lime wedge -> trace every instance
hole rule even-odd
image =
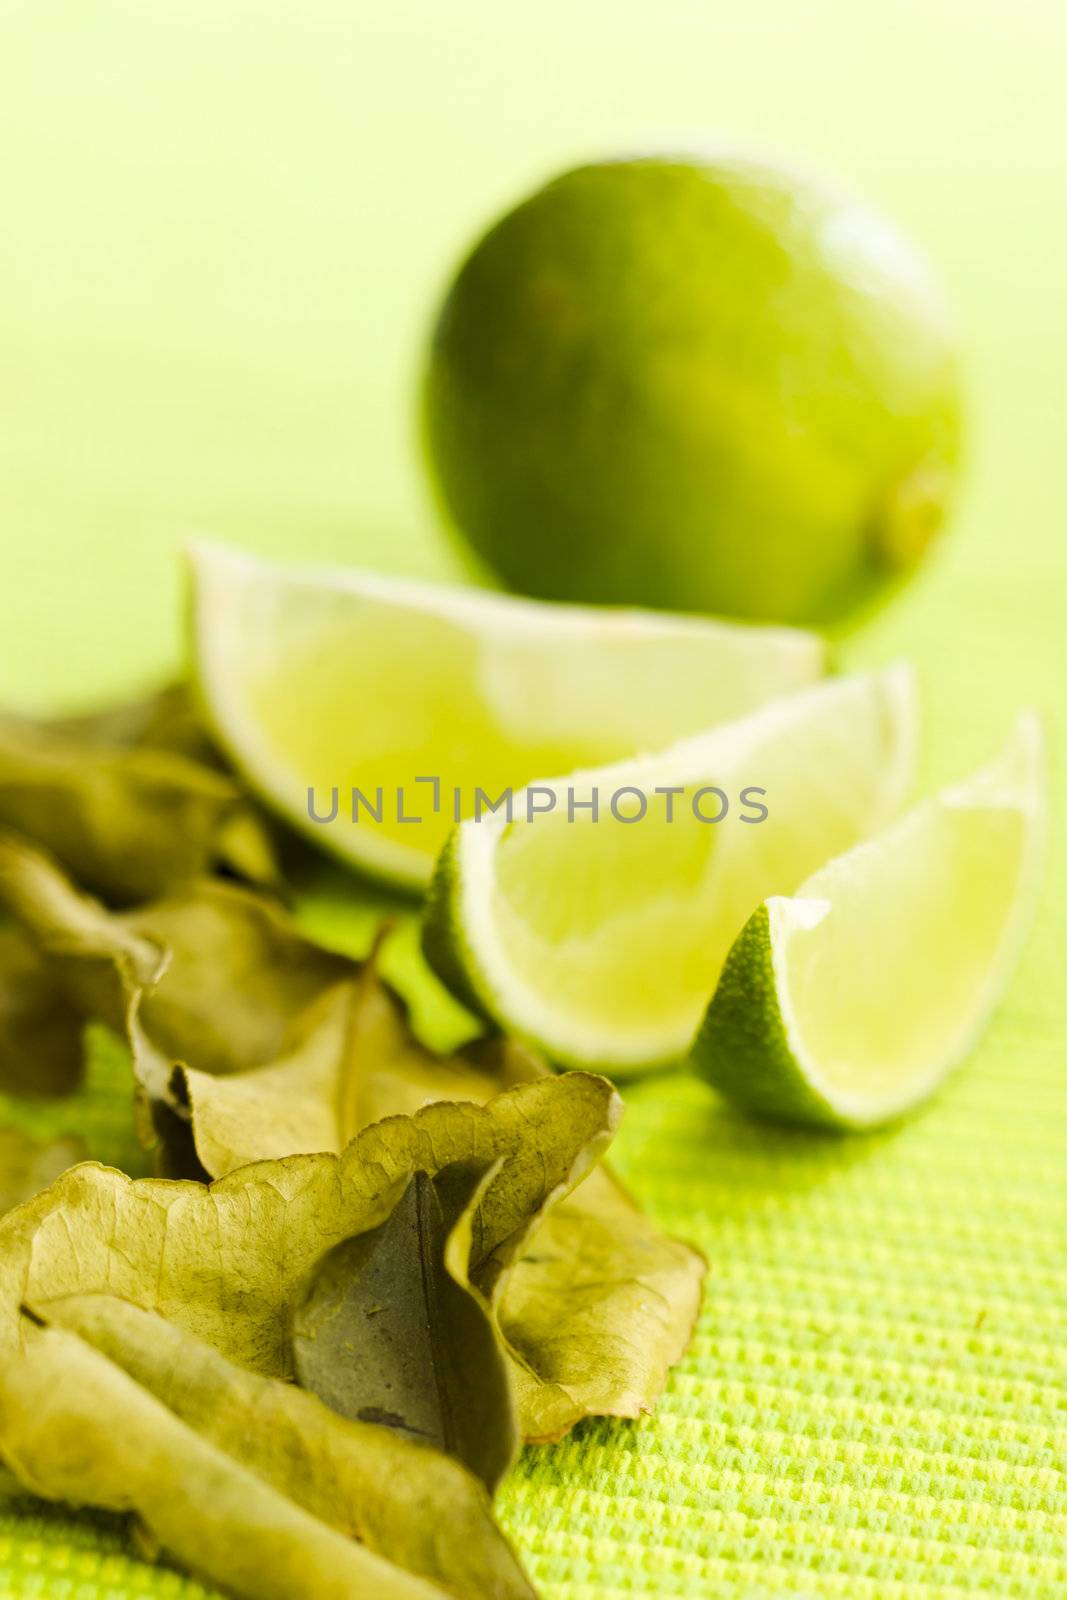
[[[423,945],[432,965],[461,998],[563,1064],[595,1066],[618,1075],[674,1062],[687,1052],[731,943],[758,902],[769,892],[788,892],[828,857],[889,821],[910,788],[915,754],[915,693],[910,672],[899,667],[879,674],[829,681],[651,756],[530,786],[515,797],[511,821],[504,813],[467,821],[454,832],[439,863],[424,919]]]
[[[888,830],[829,863],[807,880],[792,898],[767,898],[745,925],[730,953],[693,1052],[694,1065],[724,1094],[753,1111],[779,1119],[844,1128],[869,1127],[898,1116],[926,1098],[975,1044],[1011,971],[1032,905],[1044,810],[1040,730],[1034,717],[1025,715],[995,763],[960,784],[920,803]]]
[[[318,845],[390,882],[423,887],[452,825],[472,810],[477,788],[493,799],[508,785],[518,787],[538,774],[615,760],[664,745],[817,680],[824,670],[824,643],[809,633],[639,612],[551,605],[349,571],[282,567],[218,546],[199,544],[191,550],[194,665],[215,732],[251,785]],[[317,818],[329,818],[336,789],[339,815],[331,822],[309,816],[309,788]]]

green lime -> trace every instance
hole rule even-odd
[[[741,719],[652,755],[533,784],[517,795],[511,811],[466,821],[455,831],[439,862],[425,914],[423,944],[430,962],[461,999],[564,1064],[594,1066],[618,1076],[676,1062],[688,1052],[727,952],[754,906],[768,893],[790,891],[824,860],[889,821],[910,788],[914,766],[916,710],[913,680],[905,668],[830,681],[773,702]]]
[[[193,651],[196,675],[214,730],[254,789],[323,848],[389,882],[424,886],[457,815],[534,777],[655,749],[812,682],[824,671],[824,643],[811,633],[674,616],[550,605],[350,571],[283,567],[203,543],[191,551]]]
[[[648,605],[792,622],[826,623],[869,601],[915,564],[945,516],[957,468],[960,405],[955,334],[945,304],[926,264],[890,225],[855,201],[782,166],[726,155],[608,161],[566,172],[503,217],[473,249],[447,294],[434,334],[425,383],[425,425],[429,452],[446,509],[475,550],[515,589],[549,598]]]
[[[822,867],[789,898],[767,898],[746,924],[728,957],[693,1053],[694,1063],[718,1089],[747,1108],[772,1118],[844,1128],[873,1126],[907,1111],[927,1097],[975,1043],[1012,969],[1033,899],[1044,811],[1040,731],[1034,718],[1026,716],[994,765],[917,806],[891,828]]]

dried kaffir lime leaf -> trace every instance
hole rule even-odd
[[[233,886],[207,885],[133,913],[114,915],[87,901],[34,853],[7,847],[9,904],[19,901],[43,952],[87,1010],[120,1025],[123,996],[140,1089],[168,1173],[220,1177],[250,1162],[326,1150],[338,1153],[371,1122],[445,1099],[484,1103],[514,1083],[556,1082],[532,1053],[507,1039],[483,1040],[449,1056],[436,1055],[415,1039],[399,997],[377,977],[374,961],[360,966],[304,940],[277,909]],[[652,1406],[687,1342],[699,1307],[704,1262],[693,1249],[660,1233],[606,1172],[593,1171],[575,1194],[560,1196],[550,1187],[508,1247],[507,1271],[478,1284],[503,1335],[526,1438],[556,1438],[586,1414],[636,1415]],[[348,1380],[342,1366],[331,1374],[325,1357],[316,1363],[315,1385],[335,1401]],[[353,1415],[369,1403],[402,1414],[402,1408],[360,1395],[343,1403]],[[342,1325],[331,1293],[325,1297],[334,1329]],[[355,1315],[340,1342],[359,1343]],[[5,884],[3,844],[0,840],[0,893]]]
[[[203,874],[222,869],[275,887],[280,875],[268,831],[234,779],[183,750],[184,739],[172,744],[118,740],[106,717],[51,723],[0,715],[0,826],[17,830],[53,854],[82,885],[114,905],[129,905],[165,894]]]
[[[109,1295],[92,1294],[38,1303],[24,1317],[20,1353],[0,1368],[0,1434],[6,1455],[24,1484],[46,1497],[137,1513],[148,1539],[229,1592],[256,1600],[303,1600],[308,1593],[340,1597],[362,1593],[414,1600],[449,1594],[463,1600],[531,1600],[533,1590],[494,1521],[485,1491],[462,1467],[436,1451],[409,1443],[378,1427],[349,1422],[290,1384],[254,1375],[156,1314]],[[75,1429],[80,1448],[68,1448]]]

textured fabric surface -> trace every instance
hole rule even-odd
[[[617,1164],[660,1222],[702,1245],[713,1266],[699,1331],[655,1415],[636,1424],[588,1424],[558,1447],[528,1452],[502,1491],[502,1515],[547,1600],[679,1595],[699,1600],[953,1600],[1057,1600],[1067,1594],[1067,868],[1063,842],[1067,569],[1062,418],[1067,237],[1062,204],[1067,25],[1047,0],[787,0],[710,7],[705,0],[545,0],[536,8],[425,0],[372,9],[341,0],[40,1],[6,8],[0,158],[8,154],[0,306],[4,426],[0,430],[0,695],[43,702],[129,688],[178,659],[174,547],[191,527],[273,551],[442,574],[455,564],[424,504],[409,444],[411,382],[426,315],[449,261],[496,206],[553,165],[663,129],[728,130],[816,158],[902,218],[939,260],[966,321],[975,416],[968,496],[951,538],[907,594],[843,648],[846,664],[914,658],[923,679],[928,782],[963,775],[998,747],[1020,702],[1037,706],[1048,728],[1055,804],[1043,904],[1021,968],[986,1040],[934,1104],[900,1128],[865,1138],[812,1137],[745,1124],[697,1083],[678,1078],[630,1089]],[[137,1562],[116,1523],[23,1505],[0,1509],[0,1600],[204,1600],[193,1580]],[[34,1125],[80,1129],[100,1159],[136,1163],[122,1054],[98,1044],[89,1090],[48,1114],[0,1106]],[[372,919],[336,893],[315,908],[320,928],[359,943]]]

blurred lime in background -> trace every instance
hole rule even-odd
[[[50,0],[5,8],[0,137],[5,224],[0,266],[0,495],[4,568],[0,594],[0,695],[30,703],[86,700],[177,667],[182,652],[177,549],[189,535],[210,534],[270,553],[438,577],[465,575],[465,556],[441,534],[420,461],[414,400],[441,288],[476,235],[520,195],[577,160],[658,140],[680,148],[720,135],[829,173],[889,217],[936,263],[963,326],[973,409],[964,504],[895,615],[894,647],[949,656],[929,692],[952,704],[962,662],[989,651],[1020,599],[1019,572],[1063,562],[1057,526],[1060,372],[1059,295],[1067,264],[1067,231],[1050,199],[1062,185],[1060,86],[1067,57],[1067,30],[1046,0],[875,4],[845,14],[828,0],[764,0],[713,18],[700,0],[545,7],[534,17],[466,0],[447,15],[423,0],[363,19],[337,0],[310,0],[297,17],[287,0],[172,0],[148,9],[129,0]],[[1033,630],[1015,653],[1023,681],[993,689],[1007,718],[1019,697],[1048,699],[1043,673],[1027,669]],[[994,618],[968,592],[984,556],[1017,580],[998,587]],[[955,770],[979,759],[979,739]]]
[[[889,224],[866,208],[784,164],[727,151],[606,161],[566,172],[511,211],[475,246],[448,292],[437,325],[425,384],[426,436],[447,509],[491,567],[518,590],[558,599],[642,604],[793,622],[826,623],[855,609],[914,567],[948,512],[959,450],[960,400],[954,330],[942,295],[922,260]]]

